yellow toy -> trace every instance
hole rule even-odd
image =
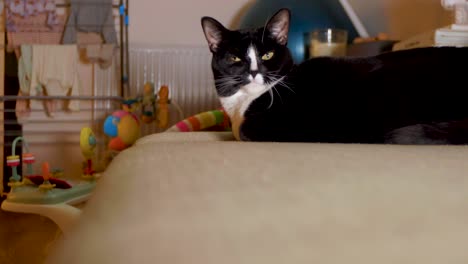
[[[96,144],[96,141],[95,136],[93,132],[90,127],[84,127],[86,128],[82,128],[80,135],[80,146],[82,153],[86,160],[85,163],[86,163],[83,169],[83,172],[82,177],[87,179],[95,177],[94,176],[95,172],[92,165],[92,159],[94,156]]]
[[[141,101],[142,107],[142,113],[141,120],[145,123],[150,123],[154,120],[155,106],[155,101],[156,99],[154,91],[154,86],[152,83],[148,82],[144,85],[144,90],[143,97]]]

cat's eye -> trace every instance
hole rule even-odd
[[[269,60],[273,57],[274,53],[275,52],[271,51],[266,53],[262,56],[262,60]]]
[[[240,62],[241,60],[239,57],[235,56],[231,56],[231,61],[236,62]]]

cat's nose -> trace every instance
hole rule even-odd
[[[251,74],[254,79],[258,73],[258,71],[251,71]]]

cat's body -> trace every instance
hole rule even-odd
[[[213,55],[213,70],[216,86],[221,102],[231,119],[235,136],[240,140],[250,141],[356,143],[437,144],[468,144],[468,87],[465,88],[466,70],[464,66],[468,58],[468,48],[427,48],[385,53],[374,57],[358,58],[333,58],[327,57],[311,59],[295,66],[286,45],[290,13],[284,8],[273,16],[264,28],[247,31],[229,31],[212,18],[203,18],[202,25]]]
[[[401,128],[419,124],[430,126],[468,118],[468,87],[463,87],[465,77],[463,62],[468,56],[468,49],[458,50],[444,48],[427,50],[411,50],[398,52],[401,58],[396,58],[394,54],[383,54],[374,58],[356,59],[320,58],[310,60],[294,68],[280,84],[275,85],[274,101],[271,106],[271,94],[265,93],[252,102],[243,114],[243,122],[240,128],[240,139],[258,141],[294,141],[317,142],[374,143],[419,143],[423,133],[416,135],[413,128],[409,129],[410,133],[403,139]],[[427,140],[426,143],[463,143],[459,136],[464,136],[464,143],[468,143],[468,128],[465,135],[448,135],[444,138],[429,135],[434,141]],[[417,65],[412,65],[411,60],[417,60]],[[418,68],[421,62],[425,64],[423,68]],[[408,139],[409,135],[414,138],[414,142]]]

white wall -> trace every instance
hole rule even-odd
[[[156,44],[169,45],[173,44],[184,45],[205,45],[205,40],[200,27],[200,18],[206,15],[215,17],[221,22],[230,27],[236,27],[239,16],[254,0],[174,0],[139,0],[130,2],[130,42],[136,44]],[[450,12],[443,10],[440,4],[440,0],[349,0],[364,23],[369,29],[370,34],[374,35],[382,31],[390,34],[395,38],[400,39],[450,23]]]
[[[202,16],[210,16],[214,17],[224,24],[230,26],[236,19],[238,14],[251,0],[155,0],[138,0],[136,1],[131,1],[129,8],[130,16],[130,22],[129,35],[131,43],[142,44],[157,44],[168,45],[172,44],[185,45],[201,45],[205,43],[202,31],[200,20]]]
[[[360,18],[368,29],[369,33],[374,35],[382,31],[389,34],[396,39],[403,39],[419,33],[441,27],[451,23],[451,17],[452,13],[443,9],[441,5],[441,0],[348,0],[353,7]]]

